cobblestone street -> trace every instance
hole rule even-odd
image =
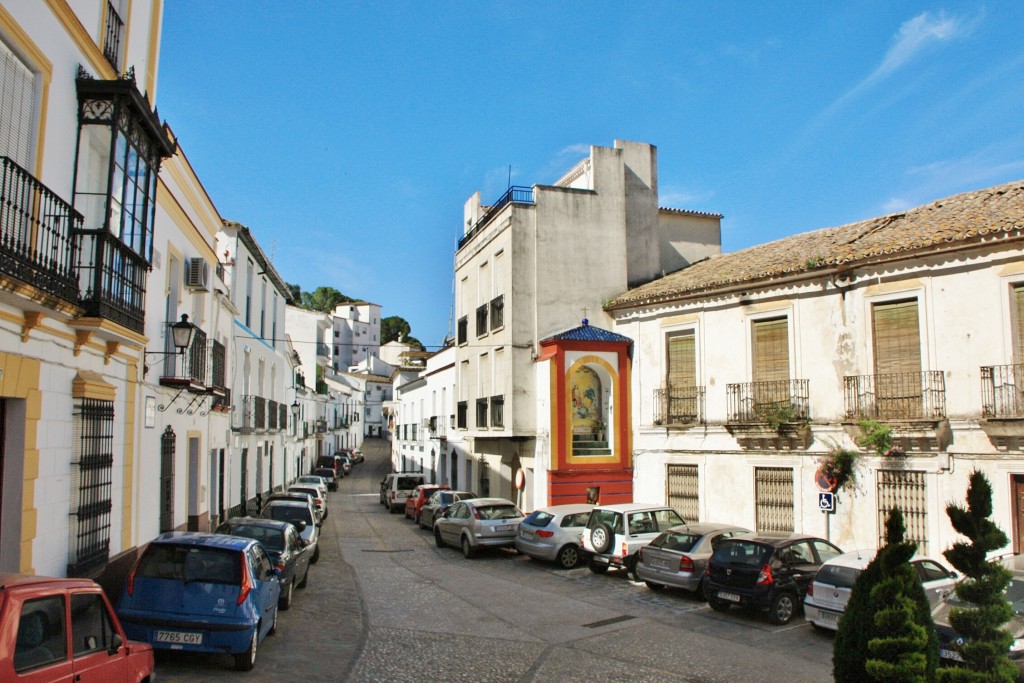
[[[702,682],[777,681],[782,677],[789,683],[830,681],[832,640],[798,619],[786,627],[770,626],[762,617],[737,611],[719,615],[697,599],[671,590],[655,593],[621,575],[596,576],[584,567],[565,572],[508,551],[493,551],[466,561],[456,549],[437,549],[430,534],[379,505],[378,482],[389,469],[388,442],[370,439],[363,445],[367,460],[330,495],[331,512],[323,527],[321,560],[311,572],[309,587],[296,595],[292,609],[281,614],[277,634],[262,644],[254,672],[235,673],[230,657],[165,655],[158,657],[158,680],[196,683],[227,680],[272,681],[293,677],[329,681],[406,681],[420,683],[426,675],[444,681],[602,681],[609,680]]]

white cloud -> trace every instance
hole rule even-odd
[[[711,191],[699,191],[662,185],[659,189],[659,205],[666,208],[676,208],[694,210],[703,210],[697,207],[710,201],[715,194]]]

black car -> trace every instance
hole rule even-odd
[[[217,528],[218,533],[255,539],[261,543],[275,567],[280,570],[279,581],[281,590],[278,605],[279,609],[286,610],[290,608],[294,588],[306,588],[311,555],[306,543],[300,536],[301,529],[292,523],[251,517],[232,517]],[[300,527],[305,525],[299,521]]]
[[[420,517],[417,523],[420,528],[432,529],[435,521],[440,518],[449,507],[455,502],[463,500],[473,499],[479,497],[474,492],[465,491],[439,490],[434,492],[421,508]]]
[[[802,604],[802,598],[820,566],[830,558],[840,555],[843,551],[828,541],[812,536],[795,535],[788,537],[758,536],[743,536],[722,541],[714,551],[705,569],[705,596],[712,609],[723,611],[735,605],[767,610],[770,622],[780,625],[788,623]]]

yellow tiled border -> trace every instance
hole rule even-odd
[[[0,378],[0,397],[26,400],[26,409],[24,429],[23,472],[19,572],[33,574],[33,542],[37,534],[37,510],[34,497],[36,481],[39,474],[39,451],[37,445],[37,435],[42,409],[42,394],[39,387],[41,364],[39,360],[0,351],[0,368],[3,374]]]

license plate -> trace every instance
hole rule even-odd
[[[505,532],[513,530],[513,525],[499,525],[492,528],[496,532]]]
[[[819,610],[819,620],[823,622],[836,623],[839,615],[834,613],[825,611]]]
[[[667,569],[670,567],[670,563],[666,560],[657,558],[653,558],[648,562],[654,567],[661,569]]]
[[[717,593],[717,597],[720,599],[732,602],[740,602],[741,598],[738,594],[727,592],[721,592],[721,591]]]
[[[201,633],[181,632],[171,631],[156,631],[156,642],[197,645],[202,644],[203,634]]]
[[[962,656],[958,652],[950,650],[944,649],[940,649],[940,658],[946,659],[959,662],[963,662],[964,660]]]

